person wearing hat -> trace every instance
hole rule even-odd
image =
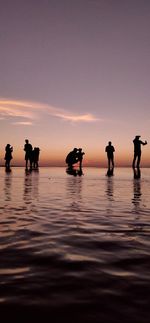
[[[134,156],[133,160],[132,167],[135,168],[135,164],[136,162],[136,167],[138,168],[140,167],[141,153],[141,145],[146,145],[147,143],[147,141],[144,142],[139,139],[142,136],[137,135],[133,141],[134,147]]]

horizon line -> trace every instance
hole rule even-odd
[[[57,167],[62,168],[66,168],[69,166],[65,165],[42,165],[38,167],[38,169],[43,168],[52,168]],[[108,167],[106,166],[90,165],[86,165],[81,167],[83,168],[81,169],[88,168],[99,168],[108,169]],[[118,165],[114,167],[114,169],[119,168],[133,168],[132,165],[132,164],[130,165]],[[25,168],[25,165],[13,165],[9,168]],[[142,166],[139,168],[150,168],[150,166]],[[6,166],[4,165],[0,165],[0,168],[6,168]],[[75,167],[75,169],[77,165],[78,168],[78,166],[77,164]]]

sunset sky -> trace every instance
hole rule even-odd
[[[136,135],[141,135],[141,139],[148,141],[148,145],[143,147],[142,160],[141,166],[150,166],[150,148],[149,144],[150,118],[150,13],[150,0],[6,0],[0,0],[0,7],[0,112],[0,165],[4,164],[4,150],[7,143],[14,146],[13,165],[24,165],[24,141],[27,137],[33,146],[39,146],[41,150],[41,165],[65,165],[65,155],[75,147],[82,147],[85,152],[84,165],[107,166],[105,147],[110,140],[115,147],[115,159],[118,166],[131,165],[133,153],[133,140]]]

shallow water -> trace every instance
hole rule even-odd
[[[73,176],[66,174],[65,168],[42,168],[38,171],[25,172],[24,168],[13,168],[11,173],[5,173],[4,169],[0,167],[0,260],[0,310],[6,319],[9,313],[14,320],[24,313],[20,322],[27,321],[33,315],[32,322],[39,320],[43,322],[58,322],[64,320],[68,322],[135,322],[144,323],[149,322],[150,286],[150,189],[150,169],[141,169],[141,179],[134,179],[132,169],[128,168],[115,169],[114,177],[106,177],[106,169],[84,168],[84,176]]]

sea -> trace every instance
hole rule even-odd
[[[27,171],[23,168],[15,167],[8,173],[1,166],[0,171],[0,314],[1,322],[31,322],[104,323],[150,323],[150,169],[144,168],[137,172],[130,168],[115,168],[113,173],[109,174],[105,168],[83,168],[82,171],[77,169],[71,171],[61,167],[38,168],[40,170]]]

